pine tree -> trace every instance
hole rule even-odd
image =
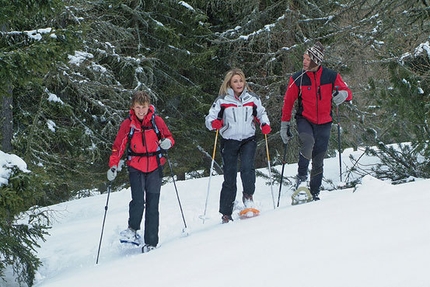
[[[127,116],[131,92],[135,89],[149,90],[158,112],[165,118],[175,137],[177,144],[169,153],[179,179],[198,169],[208,173],[214,134],[204,128],[204,117],[216,95],[226,70],[238,66],[244,70],[252,89],[261,97],[268,110],[273,132],[269,136],[271,157],[276,165],[282,161],[283,146],[278,134],[282,103],[289,75],[301,68],[301,59],[304,49],[318,39],[326,46],[325,66],[339,70],[354,92],[354,105],[341,107],[342,135],[342,147],[375,144],[374,134],[383,132],[385,123],[376,116],[382,113],[375,104],[376,99],[362,96],[372,87],[379,97],[390,81],[385,63],[397,61],[402,53],[425,38],[428,31],[427,9],[422,2],[385,0],[381,1],[271,1],[152,1],[87,1],[72,1],[50,1],[55,10],[45,9],[44,18],[27,13],[25,22],[3,16],[3,22],[9,25],[7,30],[27,31],[35,27],[55,27],[55,33],[41,34],[41,40],[32,40],[30,45],[16,46],[25,35],[15,36],[4,34],[1,59],[7,59],[6,70],[1,69],[3,94],[13,96],[14,128],[13,147],[46,182],[47,204],[60,200],[66,200],[80,189],[104,188],[107,162],[112,142],[121,121]],[[259,136],[256,167],[266,166],[264,142]],[[294,137],[288,152],[287,162],[297,161],[298,137]],[[40,63],[20,52],[23,47],[41,55]],[[122,184],[127,182],[126,174],[121,172],[115,183]],[[337,136],[332,136],[331,147],[337,147]],[[5,5],[7,11],[24,10]],[[387,142],[397,141],[385,132]],[[24,1],[32,9],[35,1]],[[29,64],[12,65],[16,62],[21,63],[22,58]],[[9,82],[7,72],[14,75]],[[6,48],[15,52],[6,55]]]
[[[379,100],[379,105],[384,106],[384,112],[381,116],[387,120],[387,128],[384,134],[378,136],[378,142],[377,149],[369,149],[369,153],[379,157],[382,161],[373,169],[378,178],[387,178],[397,182],[407,181],[410,177],[421,178],[430,178],[430,147],[429,143],[430,133],[430,127],[427,119],[430,113],[430,107],[429,103],[430,97],[429,72],[430,68],[429,55],[425,48],[430,46],[428,42],[418,46],[413,53],[405,55],[400,63],[390,63],[389,68],[391,85],[389,89],[382,91]],[[385,143],[387,139],[394,139],[407,144],[390,145]]]
[[[12,269],[16,279],[20,286],[24,284],[28,286],[32,286],[37,268],[41,266],[41,262],[37,255],[38,241],[43,240],[47,234],[49,219],[45,211],[42,211],[37,208],[37,203],[44,195],[40,185],[34,174],[22,170],[16,166],[11,166],[9,170],[8,184],[0,185],[0,278],[3,278],[5,269]]]

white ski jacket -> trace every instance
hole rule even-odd
[[[256,94],[249,92],[245,89],[240,96],[236,98],[232,89],[228,88],[228,95],[218,96],[209,111],[209,113],[205,118],[205,125],[209,130],[213,130],[212,125],[212,121],[218,119],[222,119],[223,125],[219,132],[224,139],[229,139],[241,141],[255,135],[255,123],[259,123],[260,127],[264,124],[271,125],[265,109],[262,105],[260,98]]]

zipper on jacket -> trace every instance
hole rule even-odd
[[[146,128],[143,126],[141,126],[142,134],[142,143],[145,148],[147,154],[148,152],[149,154],[148,147],[148,146],[146,142]],[[149,168],[149,157],[147,157],[146,164],[147,165],[146,169],[148,172]]]
[[[316,117],[316,121],[318,125],[319,122],[319,101],[321,98],[320,90],[320,86],[316,86]],[[317,85],[317,79],[316,72],[314,72],[314,81],[315,85]]]

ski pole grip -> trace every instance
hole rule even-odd
[[[336,86],[335,87],[335,92],[333,93],[333,97],[336,97],[339,93],[338,88],[340,87]]]

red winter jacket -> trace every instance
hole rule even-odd
[[[118,166],[120,160],[125,151],[126,151],[128,142],[130,141],[130,148],[133,153],[127,157],[127,165],[146,173],[151,172],[158,168],[159,164],[163,165],[165,163],[166,159],[160,155],[159,140],[155,130],[152,125],[152,117],[154,113],[154,109],[152,105],[148,111],[148,113],[141,123],[135,115],[133,110],[130,110],[130,116],[121,123],[121,124],[112,148],[112,153],[109,160],[109,167]],[[167,138],[171,141],[173,147],[174,144],[174,140],[170,131],[161,116],[155,115],[155,123],[159,130],[162,139]],[[133,128],[133,133],[129,141],[129,136],[131,128]]]
[[[308,72],[298,72],[291,76],[289,82],[287,90],[284,97],[284,102],[282,112],[282,117],[281,121],[290,121],[294,104],[297,99],[299,100],[296,116],[302,116],[314,124],[323,124],[332,122],[332,95],[336,88],[337,87],[339,91],[344,90],[348,92],[348,96],[346,101],[352,100],[352,93],[340,75],[340,74],[332,70],[321,66],[316,72],[306,71]]]

